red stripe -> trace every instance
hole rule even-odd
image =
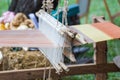
[[[120,28],[119,27],[115,25],[110,22],[104,22],[102,23],[95,23],[91,24],[94,25],[92,26],[102,31],[108,35],[114,38],[120,38]]]

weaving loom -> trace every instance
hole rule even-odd
[[[120,32],[120,28],[113,24],[109,22],[103,22],[101,23],[86,24],[82,25],[71,26],[71,29],[75,30],[75,31],[84,36],[84,41],[85,39],[86,43],[92,43],[104,41],[114,39],[120,38],[120,34],[119,36]]]
[[[66,37],[68,35],[64,35],[64,33],[66,33],[70,34],[69,31],[69,30],[77,33],[75,40],[77,40],[79,43],[76,44],[79,45],[90,43],[94,43],[109,40],[113,39],[120,38],[120,28],[113,24],[109,22],[96,23],[90,24],[79,25],[71,26],[68,28],[67,28],[62,24],[45,12],[43,10],[41,14],[39,14],[39,23],[40,25],[39,30],[21,30],[17,31],[13,30],[13,31],[10,30],[0,31],[0,46],[9,47],[9,46],[12,47],[16,46],[17,47],[38,47],[48,59],[56,70],[57,72],[58,73],[62,71],[62,69],[67,70],[68,72],[68,68],[63,64],[64,59],[62,55],[64,52],[64,48],[67,47],[68,47],[66,43],[65,45]],[[48,31],[52,31],[49,34],[48,32]],[[49,35],[53,35],[50,37]],[[56,36],[58,37],[54,37],[54,35]],[[51,19],[50,20],[50,21],[47,20]],[[44,14],[45,16],[42,15]]]
[[[19,78],[22,79],[31,79],[42,76],[43,80],[47,77],[51,80],[51,74],[56,76],[55,72],[55,70],[57,74],[61,73],[61,76],[71,75],[75,75],[81,73],[85,74],[86,73],[102,73],[112,71],[117,71],[119,70],[115,67],[114,67],[115,69],[112,68],[114,65],[110,64],[104,64],[102,65],[106,67],[101,67],[102,64],[96,63],[99,65],[93,64],[88,65],[90,64],[83,66],[85,65],[71,65],[67,66],[64,64],[64,60],[63,53],[66,57],[65,48],[71,48],[71,43],[74,43],[74,45],[80,45],[92,43],[96,43],[109,40],[116,39],[120,38],[120,28],[110,22],[95,23],[91,24],[77,25],[67,27],[67,21],[66,19],[67,15],[65,12],[63,23],[61,23],[43,10],[40,10],[37,14],[37,15],[39,19],[39,29],[37,30],[20,30],[16,31],[14,30],[10,30],[0,31],[0,46],[5,47],[37,47],[45,56],[50,62],[52,64],[53,68],[46,68],[34,69],[23,70],[17,71],[18,70],[10,71],[0,72],[0,79],[9,80],[9,77],[11,78],[10,80],[15,80]],[[67,53],[68,56],[71,55],[72,51]],[[109,68],[109,65],[113,65],[112,66],[110,70]],[[74,42],[71,42],[71,39],[73,39],[74,37]],[[69,72],[66,74],[65,75],[64,71],[65,71]],[[45,70],[47,70],[49,69],[49,71],[47,71],[45,74]],[[65,6],[65,10],[67,7],[68,6]],[[52,5],[49,6],[52,8]],[[50,12],[50,9],[47,11]],[[68,40],[68,36],[69,38],[70,40]],[[67,5],[67,3],[64,4]],[[65,25],[63,24],[64,22],[65,24]],[[52,1],[54,0],[49,0]],[[45,7],[44,5],[43,8]],[[67,0],[63,0],[65,1]],[[69,69],[70,67],[70,71]],[[6,75],[7,73],[7,77]],[[44,74],[44,78],[43,76]]]
[[[43,53],[50,61],[56,70],[59,72],[61,71],[61,68],[62,68],[68,69],[64,67],[63,67],[64,65],[61,67],[60,68],[60,63],[64,61],[62,54],[63,52],[64,54],[64,48],[65,48],[67,44],[65,44],[66,35],[64,35],[64,30],[65,32],[67,28],[62,24],[45,12],[43,12],[43,13],[39,15],[39,17],[40,23],[39,21],[40,26],[39,30],[28,30],[22,31],[24,30],[14,31],[8,30],[4,31],[0,31],[0,46],[6,46],[15,47],[13,46],[20,47],[38,47]],[[70,28],[69,29],[74,31],[80,36],[76,36],[76,40],[79,40],[79,43],[76,44],[81,45],[82,45],[81,40],[81,38],[86,42],[82,44],[88,43],[92,43],[109,40],[113,39],[120,38],[120,28],[113,24],[109,22],[104,22],[102,23],[86,24],[82,25],[70,26]],[[47,20],[50,19],[50,21]],[[44,13],[44,18],[43,16]],[[48,34],[50,35],[47,35]]]

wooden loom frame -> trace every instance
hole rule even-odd
[[[103,0],[103,2],[107,11],[109,17],[111,22],[115,22],[114,21],[115,18],[120,16],[120,11],[115,13],[115,14],[112,15],[108,4],[107,1],[108,0]],[[80,15],[80,19],[81,18],[85,16],[85,20],[86,24],[88,21],[89,9],[91,1],[92,0],[88,0],[88,3],[86,11],[84,15]],[[79,6],[79,4],[78,4],[80,0],[76,0],[76,2]],[[119,5],[120,5],[120,0],[117,0]]]
[[[52,71],[52,75],[50,76],[56,77],[60,77],[72,75],[87,74],[96,74],[96,80],[107,80],[107,73],[110,72],[119,72],[120,70],[114,63],[107,63],[107,45],[106,41],[101,42],[95,43],[94,49],[95,49],[94,61],[95,59],[94,63],[89,64],[85,64],[71,65],[68,66],[70,70],[69,72],[65,73],[61,73],[61,75],[59,75],[55,73],[55,69],[52,68],[51,73]],[[46,71],[49,71],[49,67],[47,68],[40,68],[30,69],[16,70],[4,71],[0,71],[0,80],[25,80],[37,78],[42,78],[43,76],[44,69],[46,69]],[[102,19],[99,17],[96,18],[95,16],[93,20],[96,24],[96,22],[104,22],[103,17]],[[48,72],[46,72],[46,75],[48,75]]]
[[[113,15],[111,13],[110,9],[106,0],[103,0],[104,2],[105,7],[107,11],[109,17],[112,23],[113,21],[114,23],[114,19],[119,16],[120,16],[120,11],[116,13]],[[120,5],[120,0],[117,0],[119,5]]]

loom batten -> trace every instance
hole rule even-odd
[[[54,18],[44,11],[42,10],[40,10],[39,14],[37,14],[39,18],[39,29],[49,40],[50,38],[50,41],[57,47],[51,48],[53,47],[49,48],[39,48],[48,59],[56,70],[57,73],[62,72],[62,68],[63,70],[62,66],[59,65],[59,63],[63,63],[64,59],[62,54],[64,50],[64,46],[65,46],[64,44],[65,38],[64,34],[61,30],[62,27],[66,27],[64,25],[59,22]]]
[[[39,30],[49,39],[55,44],[53,45],[58,45],[59,43],[59,45],[63,45],[64,41],[64,37],[60,35],[59,31],[60,29],[63,25],[64,24],[62,24],[55,19],[51,16],[45,12],[43,11],[41,11],[39,18],[39,26],[40,24]],[[63,39],[60,41],[62,41],[60,44],[59,40],[60,39]],[[56,31],[56,35],[55,33]],[[44,27],[43,28],[43,26],[44,26]],[[49,26],[49,27],[48,28],[48,26]],[[49,34],[49,35],[48,36],[48,34]],[[60,38],[60,37],[61,37],[62,38]],[[62,43],[63,44],[61,44],[61,43]]]

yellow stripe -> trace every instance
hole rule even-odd
[[[104,41],[105,40],[109,40],[113,38],[109,36],[108,35],[101,31],[89,24],[84,24],[86,25],[80,25],[72,26],[87,36],[95,42]]]

